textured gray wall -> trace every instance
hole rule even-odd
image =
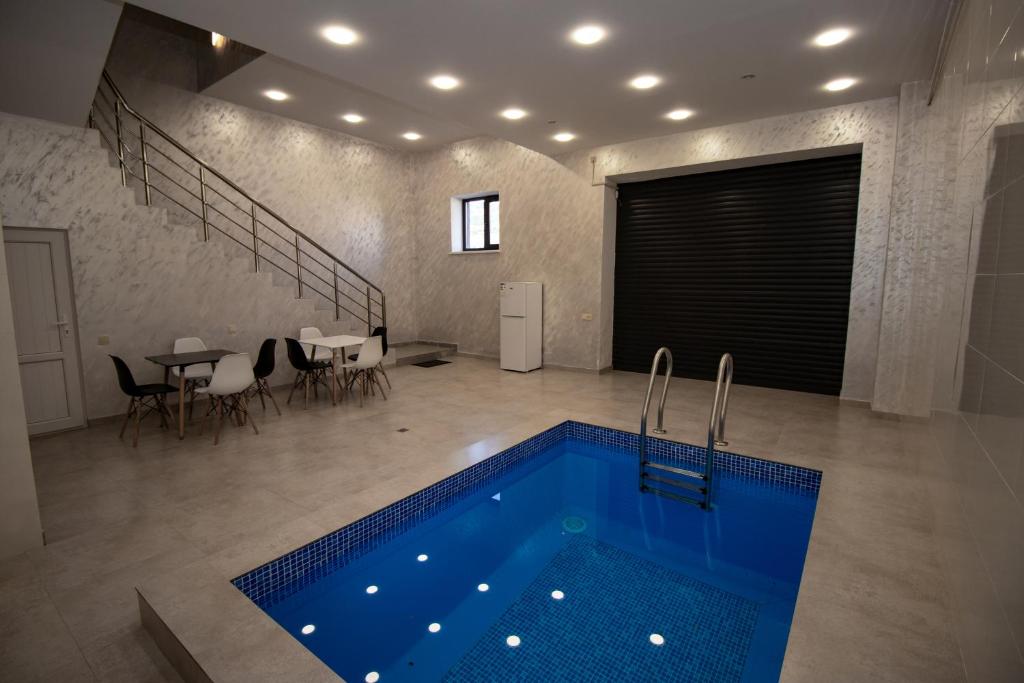
[[[324,129],[148,81],[122,78],[118,85],[133,106],[203,159],[297,228],[340,257],[387,293],[389,338],[395,341],[416,339],[418,328],[415,305],[415,240],[410,155],[401,152]]]
[[[699,165],[857,145],[864,149],[843,397],[868,401],[873,396],[895,149],[897,99],[891,98],[598,148],[555,160],[489,137],[465,141],[415,158],[421,330],[423,336],[459,343],[462,350],[491,355],[498,353],[496,284],[503,279],[536,279],[545,283],[545,362],[595,369],[610,364],[614,225],[614,204],[607,203],[613,194],[602,185],[603,181],[646,172],[684,173]],[[452,195],[498,189],[502,198],[502,252],[490,255],[449,255],[449,199]],[[594,321],[580,320],[585,312],[594,313]],[[596,157],[593,181],[590,157]]]
[[[476,138],[415,156],[415,204],[417,212],[417,305],[422,339],[456,342],[462,351],[496,357],[499,350],[498,283],[505,280],[542,282],[544,286],[544,361],[549,364],[586,368],[598,368],[601,303],[602,217],[602,188],[592,188],[588,181],[550,158],[510,143],[490,138]],[[451,196],[491,190],[500,192],[501,248],[499,253],[451,254]],[[580,319],[586,311],[593,314],[591,322]]]
[[[94,131],[0,113],[0,206],[4,226],[68,229],[88,417],[95,418],[123,412],[126,402],[117,385],[109,354],[121,355],[130,364],[140,382],[159,381],[162,373],[143,356],[170,351],[175,337],[200,336],[211,346],[256,353],[264,337],[296,336],[301,325],[317,325],[326,333],[346,331],[330,312],[314,310],[314,301],[296,299],[295,288],[275,286],[269,273],[252,273],[252,261],[237,248],[215,238],[204,244],[195,230],[167,220],[164,210],[138,205],[134,191],[121,187],[119,174]],[[276,383],[289,381],[283,346],[279,344]],[[110,337],[109,345],[98,345],[101,334]]]

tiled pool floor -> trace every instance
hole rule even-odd
[[[134,587],[160,575],[184,589],[211,575],[230,579],[563,420],[574,419],[634,431],[646,376],[628,373],[590,374],[553,369],[522,375],[498,371],[495,362],[459,357],[451,365],[430,369],[403,367],[388,370],[395,389],[389,400],[333,407],[323,398],[307,411],[293,405],[280,416],[256,413],[262,434],[230,428],[219,446],[192,431],[183,442],[147,426],[136,450],[118,441],[116,423],[33,441],[34,464],[49,546],[0,565],[0,678],[22,681],[162,681],[178,679],[140,627]],[[729,450],[824,470],[823,486],[782,679],[787,680],[960,680],[961,667],[949,629],[945,588],[936,552],[927,482],[934,453],[924,425],[898,422],[825,397],[736,386],[730,408]],[[667,438],[700,443],[713,386],[705,382],[673,380],[666,412]],[[194,636],[200,641],[222,630],[233,605],[213,602],[200,606],[181,604],[203,617]],[[237,650],[207,653],[230,662],[247,655]],[[262,656],[270,667],[276,652],[266,647]]]
[[[732,683],[740,681],[758,616],[757,603],[583,535],[577,535],[560,551],[522,595],[448,673],[444,680],[463,683],[498,680],[514,669],[520,681],[550,681],[553,664],[574,672],[578,680],[616,680],[661,681],[680,680],[680,672],[687,672],[688,679]],[[650,623],[657,623],[665,641],[660,646],[649,643]],[[511,632],[533,648],[508,648],[504,640]],[[551,586],[556,586],[573,599],[551,600]],[[592,614],[617,614],[614,624],[593,620]],[[614,588],[615,584],[636,586],[635,592],[628,594]],[[625,647],[623,643],[641,643],[639,647]]]

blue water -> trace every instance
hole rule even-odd
[[[762,483],[722,473],[718,480],[713,512],[638,491],[636,453],[567,440],[485,489],[343,568],[266,609],[273,618],[347,681],[400,681],[619,681],[623,680],[745,682],[775,681],[779,677],[817,497],[774,489]]]

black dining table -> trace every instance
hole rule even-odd
[[[164,380],[165,384],[169,382],[171,368],[177,367],[179,371],[178,378],[178,425],[179,439],[184,439],[185,414],[184,410],[185,382],[185,367],[205,363],[215,364],[224,356],[236,353],[222,348],[202,351],[164,354],[151,356],[147,356],[146,359],[164,367]]]

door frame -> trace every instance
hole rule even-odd
[[[85,385],[77,307],[68,230],[62,229],[31,227],[3,226],[2,231],[5,245],[10,242],[44,240],[50,242],[53,254],[62,256],[64,268],[67,278],[67,288],[69,297],[68,310],[63,312],[74,332],[74,342],[68,352],[74,355],[77,366],[76,372],[65,375],[67,382],[78,386],[67,386],[69,401],[77,394],[79,403],[79,414],[73,425],[50,430],[40,427],[27,426],[30,438],[83,428],[87,427]],[[75,417],[73,407],[69,407],[70,417]],[[54,262],[55,271],[61,264]]]

